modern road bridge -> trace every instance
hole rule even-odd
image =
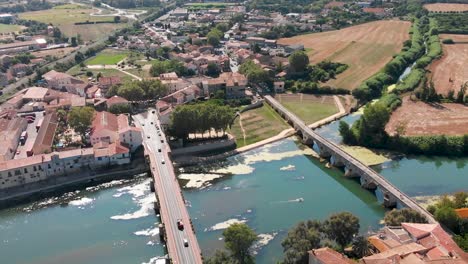
[[[179,184],[176,177],[172,163],[170,159],[170,148],[167,143],[163,132],[159,128],[159,123],[156,115],[152,110],[144,114],[134,116],[135,124],[142,129],[144,143],[145,153],[149,161],[155,189],[157,201],[154,205],[159,208],[163,228],[159,232],[165,232],[166,245],[170,260],[174,263],[181,264],[202,264],[202,260],[201,251],[191,223],[190,217],[183,198]],[[177,222],[180,218],[184,225],[184,229],[179,231]],[[188,246],[184,245],[184,239],[188,240]]]

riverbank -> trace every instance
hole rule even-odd
[[[252,144],[247,145],[236,149],[231,151],[226,152],[216,155],[204,157],[190,156],[181,156],[174,159],[175,167],[179,167],[190,166],[200,164],[205,164],[214,162],[255,149],[278,141],[292,136],[296,134],[296,132],[293,128],[289,128],[282,131],[277,135]],[[315,129],[335,121],[347,115],[348,114],[338,96],[334,96],[335,103],[339,111],[335,114],[313,123],[309,125],[310,128]]]
[[[89,170],[73,175],[68,175],[47,179],[43,181],[27,184],[17,187],[4,190],[0,193],[0,209],[24,203],[31,202],[35,200],[59,195],[71,191],[114,180],[133,177],[135,175],[148,172],[148,168],[144,159],[145,158],[136,158],[128,165],[118,166],[105,170],[93,171]]]

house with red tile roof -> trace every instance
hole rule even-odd
[[[223,90],[225,93],[227,99],[242,98],[246,96],[245,92],[246,88],[248,82],[246,77],[244,75],[237,72],[228,72],[220,74],[219,78],[207,79],[202,82],[204,95],[208,96],[215,93],[219,90]]]
[[[99,88],[103,90],[103,93],[107,93],[106,92],[110,87],[115,86],[121,85],[123,83],[120,77],[118,76],[111,76],[107,77],[100,77],[98,81],[100,83],[98,84]]]
[[[122,104],[128,105],[129,103],[129,101],[122,97],[115,95],[106,100],[107,109],[110,109],[112,106]]]
[[[84,97],[85,95],[85,91],[87,84],[81,80],[74,77],[68,74],[52,70],[42,75],[43,79],[47,82],[48,87],[54,89],[64,91],[71,93],[78,94]]]
[[[323,248],[315,249],[308,251],[309,259],[308,263],[311,264],[354,264],[354,262],[343,255],[330,248],[326,247]]]
[[[139,128],[129,125],[129,121],[127,115],[122,114],[120,115],[115,115],[109,112],[103,111],[95,114],[92,124],[92,131],[90,136],[91,140],[91,143],[93,146],[100,143],[104,143],[111,144],[117,142],[117,141],[126,146],[133,152],[142,144],[142,136],[141,131]]]
[[[450,235],[443,230],[439,224],[402,223],[401,227],[386,227],[380,230],[379,235],[369,237],[369,242],[377,249],[379,253],[362,258],[360,263],[369,264],[379,264],[383,263],[396,264],[433,264],[437,263],[446,264],[457,264],[468,263],[468,256],[453,240]]]
[[[45,153],[49,153],[51,152],[56,130],[58,126],[57,113],[53,111],[46,114],[43,119],[41,127],[40,127],[32,148],[32,153],[28,153],[28,156],[34,154],[36,155]]]

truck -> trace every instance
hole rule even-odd
[[[28,137],[28,135],[27,131],[24,131],[21,133],[20,140],[21,145],[24,145]]]

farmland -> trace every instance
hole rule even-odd
[[[427,104],[420,101],[414,102],[409,99],[409,97],[404,97],[402,106],[392,113],[390,120],[387,124],[385,129],[389,134],[393,135],[398,127],[403,127],[405,132],[404,136],[443,135],[448,135],[452,136],[459,135],[468,134],[468,107],[461,104],[454,104],[450,103],[446,104]]]
[[[282,94],[276,96],[276,99],[284,106],[295,114],[300,118],[307,124],[311,124],[324,118],[332,115],[338,112],[335,102],[332,96],[319,96],[303,94]]]
[[[391,60],[393,55],[399,52],[402,48],[403,42],[409,38],[409,29],[412,23],[404,21],[388,20],[386,21],[378,21],[355,26],[347,28],[341,30],[303,35],[285,39],[280,39],[278,43],[285,44],[303,44],[305,48],[309,50],[308,54],[310,59],[311,63],[317,63],[326,59],[331,61],[343,63],[349,65],[349,69],[338,75],[336,79],[329,80],[325,85],[352,90],[356,88],[365,80],[380,70],[387,62]]]
[[[0,32],[1,34],[13,32],[18,32],[22,30],[23,28],[23,27],[18,25],[4,24],[0,24]]]
[[[463,12],[468,11],[468,4],[445,3],[435,3],[433,4],[428,4],[424,5],[424,8],[431,12]]]
[[[468,63],[468,35],[463,35],[444,34],[440,35],[440,39],[452,39],[456,44],[443,44],[443,48],[444,54],[442,58],[432,63],[429,67],[430,73],[431,71],[430,78],[434,83],[435,88],[438,93],[446,96],[452,89],[456,94],[464,83],[468,82],[468,69],[466,66]]]
[[[263,140],[276,135],[282,131],[289,128],[289,126],[269,105],[265,104],[262,107],[241,113],[240,116],[235,119],[234,123],[230,129],[229,133],[233,135],[236,139],[237,148],[247,145]]]
[[[67,5],[65,6],[58,6],[52,9],[21,13],[19,15],[20,19],[33,20],[45,23],[51,23],[56,26],[67,36],[75,36],[79,34],[84,41],[96,40],[104,36],[108,35],[113,31],[120,28],[125,27],[126,23],[113,23],[113,16],[103,17],[105,16],[91,16],[91,14],[96,11],[87,6],[79,7],[75,5]],[[73,23],[81,22],[85,22],[87,21],[92,22],[105,21],[110,23],[87,25],[76,25]]]

